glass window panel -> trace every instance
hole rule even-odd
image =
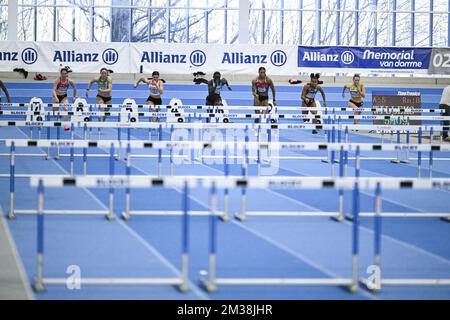
[[[341,2],[341,9],[344,10],[354,10],[355,8],[355,0],[344,0],[342,1]]]
[[[444,47],[446,47],[448,43],[448,15],[444,14],[435,14],[434,16],[433,33],[433,46]]]
[[[223,8],[225,5],[224,0],[208,0],[207,3],[208,7],[217,8]],[[192,4],[191,5],[192,7]]]
[[[411,10],[411,1],[409,0],[408,1],[404,0],[397,0],[396,6],[396,10],[399,11],[407,11]],[[417,5],[419,1],[416,1],[416,8],[417,10]]]
[[[264,19],[265,17],[264,44],[278,44],[280,41],[281,36],[279,31],[281,23],[280,22],[280,11],[265,10]]]
[[[153,42],[160,43],[165,42],[167,25],[166,14],[166,9],[152,9],[151,12],[151,42]]]
[[[170,6],[173,7],[177,8],[178,7],[185,7],[187,4],[187,0],[170,0]]]
[[[171,9],[170,12],[170,27],[169,42],[182,43],[187,41],[186,19],[185,18],[185,9]]]
[[[429,14],[421,14],[415,13],[415,17],[414,44],[416,46],[429,46],[429,24],[430,20],[429,18]]]
[[[385,10],[383,10],[378,12],[377,17],[377,45],[380,46],[388,46],[392,45],[391,41],[392,35],[391,37],[392,31],[392,17],[390,13]]]
[[[237,10],[228,10],[227,13],[227,39],[226,43],[236,43],[238,39],[239,15],[239,11]]]
[[[300,9],[300,0],[285,0],[284,3],[284,8],[287,9]]]
[[[141,8],[137,9],[132,9],[132,35],[131,42],[147,42],[148,40],[148,10],[144,8]]]
[[[36,41],[53,41],[53,19],[54,9],[50,7],[38,7],[37,12],[37,37]]]
[[[7,5],[8,4],[8,0],[0,0],[0,5]]]
[[[111,10],[108,8],[94,8],[94,41],[103,42],[111,42],[111,30],[110,26],[111,16]]]
[[[81,7],[83,8],[76,7],[75,12],[75,40],[78,41],[90,41],[90,8],[88,7]]]
[[[375,29],[374,30],[375,22],[375,14],[372,12],[361,12],[359,17],[359,21],[358,44],[362,46],[371,46],[375,45],[374,39],[374,35]]]
[[[286,11],[284,14],[283,24],[284,26],[284,39],[283,43],[286,44],[293,45],[297,45],[299,42],[299,12],[293,11]]]
[[[303,9],[316,9],[316,0],[303,0]]]
[[[18,10],[18,40],[27,41],[33,41],[34,39],[34,9],[31,7],[19,7]]]
[[[111,0],[92,0],[94,8],[95,11],[99,11],[101,10],[106,13],[106,12],[102,10],[110,10],[111,2]],[[94,32],[95,34],[95,29]]]
[[[197,10],[193,9],[195,10],[189,10],[189,25],[190,23],[189,30],[189,42],[198,43],[204,43],[205,41],[205,11],[203,10]]]
[[[337,41],[336,32],[336,27],[337,15],[335,11],[322,11],[321,14],[321,26],[320,45],[336,45],[336,39]],[[335,3],[332,5],[336,5]]]
[[[340,20],[341,28],[341,45],[354,45],[355,43],[355,13],[353,12],[345,12],[341,13],[341,22]]]
[[[429,11],[430,7],[430,1],[428,0],[416,0],[415,3],[415,10],[418,11]],[[407,0],[403,0],[401,1],[405,1]]]
[[[411,14],[407,13],[397,13],[396,30],[396,46],[410,46],[411,42]]]
[[[305,11],[303,15],[302,22],[302,39],[303,45],[313,45],[314,43],[314,32],[316,20],[316,16],[314,12],[309,11]]]
[[[73,9],[70,7],[58,7],[56,10],[56,41],[66,42],[69,41],[73,41]]]
[[[208,18],[208,42],[211,43],[221,43],[221,44],[225,43],[224,34],[224,15],[222,10],[213,10],[209,13]]]
[[[5,41],[3,40],[7,40],[8,24],[8,7],[6,6],[0,6],[0,40]]]
[[[262,22],[262,10],[250,10],[249,20],[249,43],[256,44],[260,44],[261,42],[261,32],[263,23]]]
[[[448,0],[434,0],[434,11],[437,12],[448,12]]]

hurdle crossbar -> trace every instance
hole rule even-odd
[[[256,142],[234,141],[227,142],[217,141],[164,141],[126,140],[65,140],[49,139],[41,140],[19,139],[5,139],[5,146],[10,147],[13,143],[17,147],[43,147],[78,148],[108,148],[112,146],[115,148],[124,148],[129,146],[133,149],[204,149],[225,150],[225,148],[246,148],[250,150],[272,149],[272,150],[313,151],[325,150],[334,151],[355,151],[358,147],[360,151],[414,151],[429,152],[450,151],[450,144],[432,144],[394,143],[390,144],[372,143],[328,143],[306,142]],[[134,157],[146,157],[146,155],[131,155]]]
[[[319,113],[317,114],[274,114],[270,113],[266,114],[257,114],[253,113],[249,114],[227,113],[191,113],[169,112],[146,112],[102,111],[26,111],[0,110],[0,116],[32,116],[37,117],[42,116],[46,117],[50,116],[57,117],[69,116],[84,117],[85,122],[91,121],[91,117],[111,117],[116,118],[129,117],[131,122],[135,121],[139,118],[163,118],[182,117],[185,121],[188,117],[190,120],[207,119],[227,119],[227,121],[231,119],[250,119],[271,120],[277,121],[285,119],[290,120],[315,119],[320,119],[328,117],[332,118],[335,115]],[[340,120],[396,120],[399,118],[405,118],[409,120],[438,121],[446,121],[450,120],[450,116],[405,115],[360,115],[338,114],[335,117]],[[299,111],[295,109],[291,111]]]
[[[338,129],[340,125],[334,124],[306,124],[251,123],[173,123],[141,122],[98,122],[70,121],[30,121],[0,120],[0,127],[14,126],[19,127],[51,127],[72,126],[75,128],[108,128],[153,129],[161,128],[166,129],[250,129],[255,130],[259,129],[302,130],[327,130]],[[450,126],[430,125],[388,125],[346,124],[341,126],[349,130],[357,130],[365,132],[374,131],[400,131],[402,132],[409,131],[413,132],[421,130],[425,132],[432,130],[435,132],[439,132],[450,129]]]
[[[327,110],[331,112],[336,111],[362,112],[365,111],[371,112],[400,113],[411,113],[411,114],[420,112],[441,113],[445,113],[445,109],[433,108],[418,108],[396,107],[361,107],[357,108],[349,107],[329,106],[325,107],[321,106],[316,108],[312,107],[284,106],[234,106],[217,106],[195,105],[167,105],[151,106],[144,104],[128,105],[130,104],[87,104],[83,105],[69,104],[47,103],[38,104],[32,103],[0,103],[1,108],[10,107],[29,107],[34,106],[47,107],[82,108],[80,109],[89,108],[112,108],[110,109],[119,108],[155,109],[160,110],[172,109],[189,110],[219,110],[224,109],[233,110],[254,111],[252,110],[273,111],[290,111],[294,110],[307,111],[316,111]]]

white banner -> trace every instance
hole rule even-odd
[[[13,71],[14,68],[22,68],[30,72],[58,72],[61,66],[69,66],[75,72],[98,73],[101,68],[105,67],[119,73],[130,73],[130,66],[129,45],[126,43],[94,43],[72,42],[65,43],[59,42],[23,42],[5,41],[0,44],[0,71]]]
[[[74,72],[97,73],[101,67],[106,67],[117,73],[144,73],[148,74],[156,70],[163,74],[187,74],[199,71],[211,74],[217,70],[223,73],[246,74],[252,74],[257,75],[259,66],[265,67],[268,75],[291,75],[297,73],[297,58],[298,50],[296,46],[258,45],[227,45],[205,44],[164,44],[142,43],[94,43],[72,42],[63,43],[59,42],[25,42],[3,41],[0,45],[0,71],[11,71],[15,68],[23,68],[31,72],[57,72],[61,66],[69,66]]]
[[[131,59],[134,72],[149,73],[156,70],[163,74],[181,74],[192,73],[198,71],[202,71],[206,73],[211,73],[218,71],[222,73],[251,74],[258,75],[258,68],[262,66],[266,68],[268,75],[286,75],[296,73],[297,67],[297,46],[249,45],[223,45],[201,44],[162,44],[140,43],[131,43]]]

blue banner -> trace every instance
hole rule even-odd
[[[393,70],[397,71],[406,70],[419,70],[428,71],[431,54],[431,48],[425,48],[403,47],[399,48],[389,47],[313,47],[298,46],[298,67],[303,68],[316,68],[339,69],[343,68],[360,69],[369,69],[375,71],[384,71]]]

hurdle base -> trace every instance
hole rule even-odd
[[[448,222],[450,222],[450,217],[441,217],[440,219],[443,221]]]
[[[84,278],[84,277],[80,279],[79,285],[84,285],[164,285],[179,286],[183,286],[183,281],[179,278]],[[36,282],[35,284],[38,288],[44,290],[45,285],[67,285],[67,278],[44,278],[40,287]]]
[[[326,163],[330,163],[330,160],[328,159],[322,159],[321,162]]]
[[[368,279],[362,278],[359,281],[366,289],[375,294],[381,293],[381,283],[379,287],[374,286],[372,281],[368,281]]]
[[[401,163],[401,161],[397,159],[393,159],[395,160],[392,160],[389,162],[397,164]]]
[[[342,223],[344,221],[344,217],[341,215],[337,215],[339,216],[331,216],[330,219],[336,222]]]
[[[237,212],[234,216],[235,219],[241,222],[243,222],[247,219],[246,214],[238,213]]]
[[[45,291],[45,287],[44,284],[39,282],[35,281],[32,286],[32,289],[37,293],[41,293]]]
[[[199,283],[201,288],[202,288],[209,293],[212,293],[217,291],[217,285],[214,283],[209,282],[211,281],[204,280],[200,280]]]
[[[248,216],[263,217],[291,217],[295,216],[300,217],[327,217],[339,219],[339,212],[331,212],[309,211],[247,211],[245,214],[237,213],[236,216],[243,216],[245,221]]]
[[[408,160],[400,160],[400,163],[404,164],[408,164],[411,162]]]

